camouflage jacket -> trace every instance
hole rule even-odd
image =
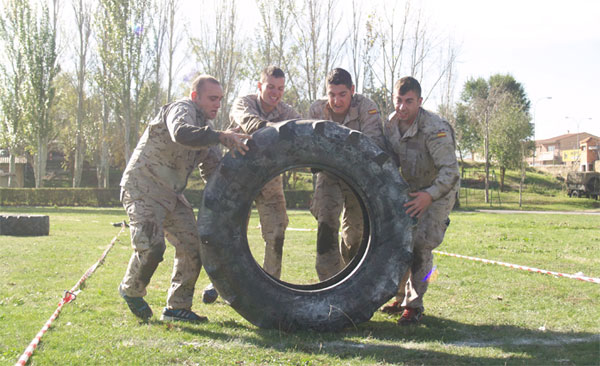
[[[380,147],[384,148],[384,141],[382,133],[382,123],[378,107],[371,99],[359,94],[354,94],[352,98],[350,108],[342,124],[341,125],[361,132],[374,141]],[[328,99],[321,99],[314,102],[311,106],[309,112],[309,118],[314,119],[332,120],[331,115],[331,111],[328,105]]]
[[[233,103],[230,113],[230,127],[241,127],[245,133],[250,134],[265,126],[269,122],[279,122],[294,119],[301,118],[300,114],[287,104],[282,102],[278,103],[273,111],[267,114],[263,109],[260,101],[260,97],[257,93],[245,96],[236,98]]]
[[[424,191],[429,193],[434,201],[444,196],[459,185],[459,173],[455,150],[455,139],[454,132],[449,123],[438,116],[421,108],[416,119],[402,137],[396,120],[385,122],[384,131],[387,149],[394,158],[399,166],[403,177],[409,185],[412,191]]]
[[[215,145],[219,142],[219,133],[213,130],[203,114],[189,98],[185,98],[163,106],[156,117],[152,120],[141,137],[126,167],[120,184],[134,199],[147,196],[156,200],[168,209],[173,210],[178,198],[189,205],[182,193],[186,186],[188,177],[197,165],[205,176],[213,171],[219,162],[221,155]]]

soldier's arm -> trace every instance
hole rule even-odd
[[[309,114],[308,118],[311,119],[323,119],[323,108],[320,102],[316,101],[317,102],[312,103],[309,109]]]
[[[388,121],[382,126],[384,145],[382,148],[387,154],[391,156],[396,166],[400,166],[400,164],[398,156],[394,150],[391,140],[393,135],[392,129],[397,127],[389,121]]]
[[[171,108],[166,117],[166,124],[172,140],[177,143],[193,149],[197,149],[212,145],[219,144],[219,132],[214,131],[208,126],[199,127],[195,125],[196,112],[194,107],[183,103],[179,103]]]
[[[216,169],[222,157],[221,152],[217,146],[213,146],[208,149],[202,152],[200,159],[201,162],[198,166],[202,180],[206,183],[210,177]]]
[[[257,107],[255,101],[248,98],[241,97],[236,99],[233,104],[230,113],[230,117],[232,124],[240,127],[245,133],[250,134],[267,125],[268,121],[264,119],[260,116],[260,112]]]
[[[453,132],[450,126],[446,123],[439,128],[435,129],[427,135],[426,145],[433,159],[437,174],[433,184],[424,191],[428,192],[434,201],[444,196],[449,193],[459,179],[459,173],[455,150],[455,146]]]
[[[302,118],[301,114],[297,112],[294,108],[286,104],[285,110],[285,114],[282,119],[283,120],[299,119]]]
[[[385,149],[385,144],[383,136],[382,127],[383,126],[379,109],[376,104],[372,101],[366,100],[361,107],[360,113],[361,123],[361,132],[374,141],[380,148]]]

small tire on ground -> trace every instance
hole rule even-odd
[[[203,265],[222,298],[251,323],[259,327],[291,331],[299,329],[312,329],[320,331],[336,331],[369,320],[375,311],[396,294],[401,277],[407,270],[412,258],[411,243],[414,220],[407,216],[402,206],[408,199],[408,189],[392,159],[363,134],[329,121],[285,121],[258,131],[247,144],[250,148],[246,155],[233,158],[228,153],[205,188],[203,202],[198,219]],[[365,233],[358,253],[345,269],[326,281],[308,285],[293,284],[275,279],[262,270],[251,254],[247,238],[247,219],[253,200],[264,185],[274,177],[289,169],[306,166],[331,172],[345,180],[362,202],[365,221]]]
[[[44,236],[49,235],[49,216],[41,215],[0,215],[0,235],[27,236]]]

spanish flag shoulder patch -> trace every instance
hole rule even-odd
[[[373,114],[377,114],[378,113],[377,109],[370,109],[372,110],[368,110],[368,114],[373,115]]]
[[[438,138],[446,137],[447,134],[445,133],[447,132],[441,131],[437,133],[436,136]]]

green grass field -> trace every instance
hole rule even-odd
[[[439,274],[425,297],[426,314],[420,326],[402,328],[396,325],[397,317],[376,313],[370,321],[337,333],[298,332],[292,333],[260,329],[249,323],[219,299],[214,305],[204,305],[200,299],[202,289],[209,281],[204,271],[199,278],[194,310],[209,317],[209,324],[163,323],[157,319],[164,304],[172,267],[173,248],[169,245],[165,257],[149,286],[147,299],[156,315],[148,324],[138,322],[117,294],[116,288],[124,273],[131,251],[126,231],[74,302],[66,305],[30,360],[31,365],[388,365],[596,365],[600,362],[600,285],[438,255],[434,258]],[[59,208],[1,208],[4,213],[36,213],[50,215],[51,233],[46,237],[0,237],[0,363],[9,365],[15,362],[55,309],[60,298],[98,258],[119,229],[110,224],[126,218],[123,209]],[[600,215],[498,214],[459,211],[453,213],[445,242],[439,249],[448,252],[502,261],[572,274],[580,272],[587,276],[600,277]],[[287,282],[316,282],[314,267],[316,232],[291,230],[287,232],[282,278]],[[262,262],[262,252],[256,212],[250,221],[248,237],[258,262]],[[290,228],[314,228],[317,224],[307,211],[290,211]]]

